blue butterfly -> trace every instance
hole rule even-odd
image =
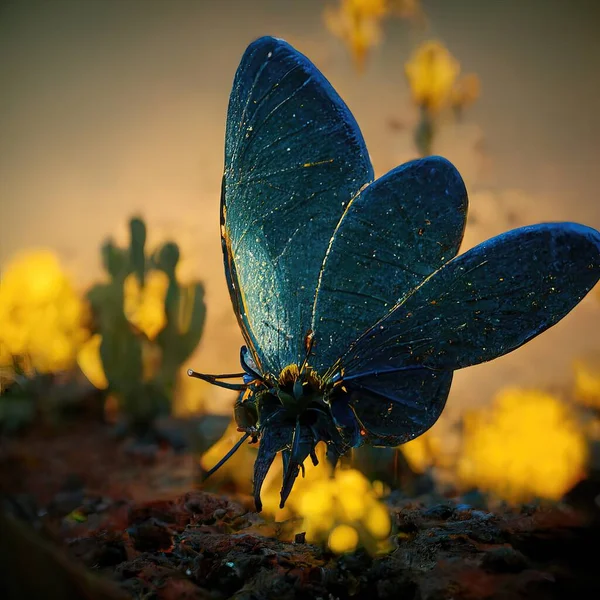
[[[377,446],[397,446],[422,434],[436,422],[444,407],[455,370],[488,361],[516,349],[562,319],[600,279],[600,232],[575,223],[548,223],[519,228],[497,236],[458,256],[467,214],[467,192],[459,172],[444,158],[433,156],[403,164],[376,180],[363,137],[352,114],[327,80],[308,59],[282,40],[263,36],[248,47],[235,76],[228,109],[221,203],[221,230],[225,272],[234,309],[247,345],[241,348],[242,374],[207,375],[189,371],[190,375],[240,392],[233,414],[244,437],[208,474],[212,473],[248,439],[260,444],[254,470],[254,495],[257,510],[261,511],[260,488],[277,453],[282,452],[284,472],[280,506],[284,505],[307,458],[316,463],[315,444],[325,441],[332,465],[348,450],[365,443]],[[223,381],[243,376],[241,384]]]

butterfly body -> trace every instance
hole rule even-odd
[[[240,392],[233,414],[244,437],[213,471],[246,439],[260,443],[254,471],[254,497],[260,511],[260,488],[276,455],[281,451],[284,468],[281,502],[283,506],[306,459],[316,462],[315,445],[325,441],[331,463],[357,445],[396,446],[419,436],[434,424],[444,408],[455,370],[488,361],[516,349],[560,320],[584,297],[600,278],[600,232],[575,223],[543,223],[507,232],[459,255],[467,215],[467,192],[459,172],[445,158],[434,156],[404,163],[376,180],[358,124],[334,89],[310,61],[282,40],[266,37],[253,42],[245,52],[235,77],[228,110],[221,206],[221,230],[225,272],[233,306],[246,343],[240,355],[243,373],[232,375],[189,374]],[[241,376],[243,384],[224,383],[224,379]]]

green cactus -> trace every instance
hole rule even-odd
[[[159,334],[157,340],[164,353],[164,363],[170,368],[180,365],[187,360],[197,345],[202,335],[205,319],[204,289],[201,283],[194,283],[184,287],[180,286],[176,279],[175,271],[179,256],[179,251],[176,245],[172,243],[166,243],[159,251],[156,258],[156,267],[164,271],[170,280],[165,300],[165,307],[167,318],[167,325]]]
[[[146,232],[146,227],[143,221],[139,218],[133,218],[130,222],[130,231],[131,241],[129,251],[129,256],[132,272],[134,272],[141,286],[145,284],[146,260],[145,254]]]
[[[105,374],[109,384],[109,390],[119,398],[130,427],[137,433],[142,433],[152,426],[155,417],[169,411],[176,389],[177,377],[183,362],[190,356],[201,338],[205,319],[204,287],[198,282],[182,287],[176,279],[176,267],[179,260],[179,248],[174,242],[165,243],[151,258],[145,254],[146,228],[142,218],[133,218],[130,222],[131,245],[126,249],[116,247],[110,240],[102,246],[103,265],[111,278],[109,283],[95,285],[87,294],[96,317],[97,330],[102,336],[100,355]],[[149,340],[145,335],[130,324],[124,313],[124,286],[126,278],[133,273],[142,287],[147,280],[146,275],[150,269],[162,270],[168,277],[168,287],[165,298],[166,325],[154,341]],[[144,371],[144,353],[156,355],[158,349],[160,356],[160,366],[149,376]]]

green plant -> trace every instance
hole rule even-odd
[[[87,294],[95,317],[95,335],[92,341],[100,347],[94,360],[80,358],[80,367],[97,387],[104,387],[118,399],[120,408],[130,429],[139,435],[148,433],[156,417],[169,412],[175,392],[181,365],[188,359],[201,338],[206,314],[203,285],[199,282],[183,285],[177,281],[176,269],[179,258],[179,248],[174,242],[167,242],[151,255],[146,254],[146,226],[141,218],[133,218],[130,222],[130,243],[128,248],[120,248],[109,239],[102,247],[103,264],[110,278],[108,282],[95,285]]]

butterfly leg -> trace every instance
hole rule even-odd
[[[329,443],[327,446],[326,458],[331,467],[332,471],[334,471],[341,455],[338,451],[334,443]]]
[[[253,494],[257,513],[262,511],[262,503],[260,495],[263,483],[278,451],[273,450],[268,442],[268,432],[261,440],[256,460],[254,466],[253,489]]]
[[[300,472],[305,476],[304,462],[311,453],[314,453],[315,441],[309,428],[305,427],[303,429],[297,419],[292,438],[291,452],[289,450],[289,457],[287,460],[287,466],[284,471],[284,478],[281,493],[281,497],[280,508],[283,508],[288,497],[291,492],[295,481]],[[284,462],[287,458],[284,454]]]
[[[289,445],[291,433],[291,429],[286,426],[281,426],[275,427],[269,426],[274,418],[279,414],[279,410],[267,418],[261,429],[260,443],[256,460],[254,465],[253,492],[257,513],[262,510],[262,504],[260,495],[263,484],[267,474],[278,452],[283,450]]]
[[[312,462],[314,466],[317,466],[319,463],[319,461],[314,448],[313,448],[310,453],[310,457]]]

